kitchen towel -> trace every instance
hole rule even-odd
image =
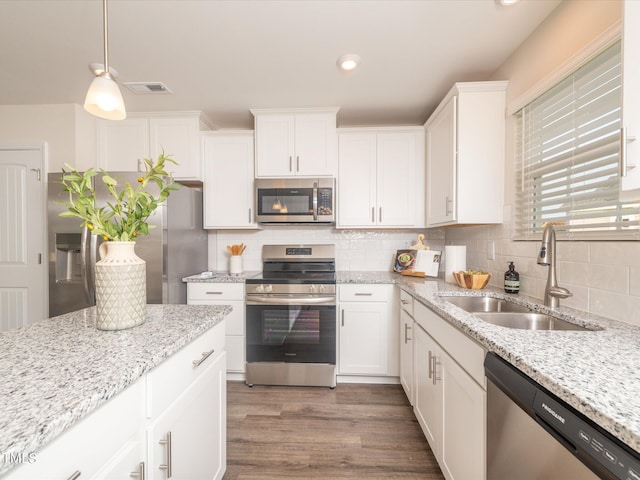
[[[445,282],[456,284],[456,281],[452,274],[454,272],[466,270],[466,246],[445,246]]]

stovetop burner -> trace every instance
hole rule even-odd
[[[335,263],[335,246],[327,244],[319,245],[263,245],[263,273],[245,281],[249,284],[259,284],[263,283],[280,284],[336,284]]]

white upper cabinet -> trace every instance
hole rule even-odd
[[[407,227],[416,228],[423,227],[425,220],[424,131],[422,127],[389,127],[385,128],[340,129],[338,135],[339,151],[338,198],[338,228],[367,227]]]
[[[213,229],[254,229],[258,228],[253,215],[254,195],[253,181],[254,175],[254,138],[253,131],[221,131],[202,134],[204,181],[204,228]]]
[[[308,110],[292,109],[252,109],[251,111],[255,118],[255,127],[256,177],[311,176],[335,176],[337,171],[337,151],[336,118],[338,107]]]
[[[98,120],[97,124],[98,128],[97,140],[98,144],[98,167],[110,171],[138,171],[143,170],[142,159],[150,157],[149,128],[149,121],[145,118],[137,118],[129,113],[129,118],[120,121]]]
[[[507,82],[494,82],[456,83],[425,124],[426,134],[427,190],[427,227],[462,224],[480,224],[503,223],[503,206],[505,147],[505,95]]]
[[[110,171],[144,171],[143,159],[149,158],[155,161],[162,152],[171,156],[179,165],[167,164],[167,171],[179,180],[202,181],[202,165],[200,151],[200,131],[211,129],[200,112],[172,112],[160,114],[130,114],[126,120],[118,121],[98,120],[98,167]]]
[[[640,102],[640,63],[638,59],[640,52],[640,29],[637,28],[640,23],[640,2],[632,0],[625,0],[623,9],[623,105],[622,124],[627,136],[626,151],[627,170],[621,180],[621,188],[623,192],[633,192],[629,195],[622,194],[623,199],[636,200],[640,191],[640,110],[638,106]],[[630,141],[634,137],[635,141]]]

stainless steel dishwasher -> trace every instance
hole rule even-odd
[[[640,453],[636,452],[542,387],[523,373],[493,353],[488,353],[484,362],[487,385],[487,480],[568,480],[611,479],[640,480]]]

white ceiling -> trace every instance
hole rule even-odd
[[[218,128],[252,128],[251,108],[339,106],[338,126],[371,125],[422,125],[454,82],[486,80],[562,0],[525,0],[509,8],[490,0],[109,0],[109,48],[111,65],[119,72],[119,82],[162,81],[171,89],[172,95],[136,95],[122,86],[127,111],[203,110]],[[100,0],[0,0],[0,105],[73,103],[82,104],[92,77],[87,64],[102,61],[102,5]],[[345,53],[358,53],[363,59],[358,70],[348,73],[337,70],[336,58]]]

